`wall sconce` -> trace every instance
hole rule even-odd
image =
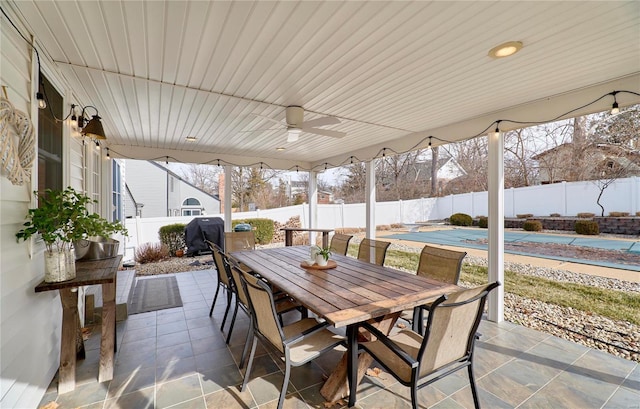
[[[82,129],[81,134],[89,137],[95,139],[106,139],[105,133],[101,122],[99,117],[97,108],[90,106],[86,106],[82,108],[82,112],[78,120],[78,126]],[[92,115],[92,117],[85,126],[85,110],[90,107],[96,111],[96,115]]]

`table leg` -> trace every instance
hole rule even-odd
[[[285,246],[292,246],[293,244],[293,231],[289,230],[285,230]]]
[[[327,232],[323,232],[322,234],[322,238],[323,248],[328,248],[329,246],[329,233]]]
[[[75,376],[77,345],[77,328],[78,316],[77,301],[78,303],[77,289],[73,288],[65,288],[59,290],[63,310],[60,359],[58,393],[61,394],[75,390]]]
[[[102,284],[102,296],[103,302],[102,313],[101,334],[100,357],[98,382],[108,381],[113,379],[114,359],[115,331],[116,309],[115,299],[116,287],[115,279],[113,283]]]
[[[335,402],[347,396],[349,391],[347,376],[348,375],[349,357],[350,351],[346,351],[342,358],[321,389],[319,393],[329,402]],[[366,352],[362,352],[358,357],[357,368],[357,378],[356,385],[360,383],[367,370],[373,362],[373,357]],[[377,322],[371,324],[385,334],[389,333],[395,324],[400,315],[399,312],[384,316],[382,320]],[[357,336],[362,336],[362,333]]]

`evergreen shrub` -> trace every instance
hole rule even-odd
[[[161,243],[166,246],[171,256],[175,256],[176,250],[182,250],[186,247],[184,229],[185,231],[185,224],[179,223],[172,224],[163,226],[159,229],[159,236]]]
[[[575,229],[576,233],[586,235],[599,235],[599,228],[597,222],[592,220],[578,220],[575,224]]]
[[[274,221],[270,219],[264,218],[251,218],[247,219],[232,220],[232,229],[238,224],[245,223],[251,225],[255,235],[256,241],[259,244],[269,244],[273,240],[274,234]]]
[[[451,215],[449,219],[450,224],[458,226],[472,226],[473,222],[473,220],[471,216],[463,213],[458,213]]]
[[[536,220],[528,220],[523,224],[523,229],[526,231],[542,231],[542,224],[540,221]]]

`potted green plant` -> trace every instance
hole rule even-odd
[[[330,257],[331,253],[330,249],[331,248],[328,247],[324,248],[318,248],[317,252],[316,253],[316,260],[315,258],[316,263],[320,266],[326,266]]]
[[[116,232],[126,233],[126,229],[118,222],[112,223],[94,213],[89,212],[87,205],[96,201],[70,187],[63,190],[53,190],[47,189],[44,194],[33,193],[38,196],[39,208],[29,209],[23,228],[16,233],[17,240],[27,240],[38,233],[45,244],[45,281],[50,282],[66,281],[75,278],[75,256],[73,243],[91,236],[106,235]]]

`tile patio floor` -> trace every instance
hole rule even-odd
[[[250,382],[245,392],[238,391],[243,377],[238,365],[249,321],[240,311],[230,344],[226,346],[220,327],[225,300],[220,296],[212,319],[207,316],[216,285],[215,271],[205,270],[176,274],[183,302],[183,307],[133,315],[118,325],[118,347],[113,381],[98,384],[99,327],[86,343],[87,359],[78,362],[76,390],[57,396],[57,379],[53,380],[41,404],[55,400],[61,409],[72,408],[94,409],[105,408],[275,408],[283,376],[281,362],[272,360],[264,348],[259,348]],[[498,324],[483,321],[480,330],[482,337],[476,348],[475,372],[482,407],[489,408],[640,408],[640,365],[539,332],[506,322]],[[330,372],[343,353],[335,352],[302,367],[293,368],[285,408],[325,408],[319,392],[324,376]],[[409,391],[386,373],[379,378],[367,376],[359,386],[357,404],[358,408],[410,408]],[[419,391],[421,407],[448,408],[469,408],[473,405],[465,371],[461,371]],[[294,320],[300,315],[292,311],[284,320]]]

